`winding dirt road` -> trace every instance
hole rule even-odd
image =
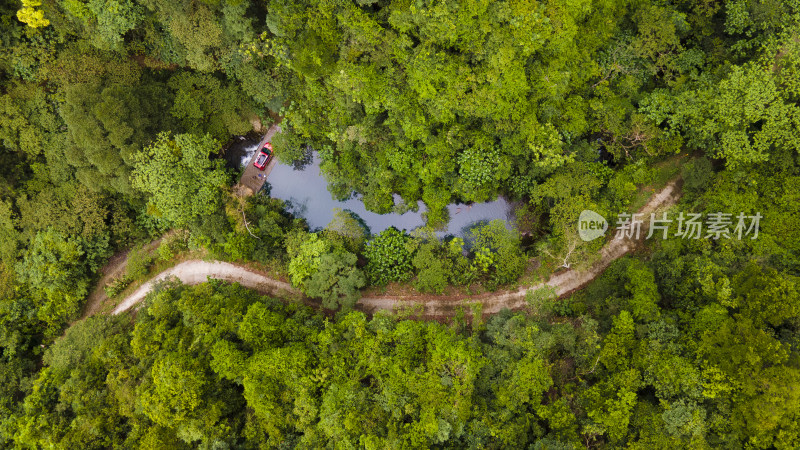
[[[371,314],[381,310],[395,311],[412,307],[413,316],[426,319],[443,319],[451,317],[460,309],[464,307],[469,314],[469,305],[478,302],[483,304],[483,314],[489,315],[497,313],[504,309],[520,309],[526,306],[526,294],[550,286],[559,297],[566,295],[585,286],[599,275],[614,261],[634,249],[640,241],[611,239],[600,251],[600,257],[587,271],[568,269],[555,274],[545,282],[511,291],[492,292],[474,296],[447,297],[391,296],[365,297],[359,300],[356,308]],[[158,282],[173,277],[188,285],[204,283],[210,278],[237,283],[262,293],[285,297],[290,296],[310,305],[319,306],[319,302],[308,298],[289,284],[266,276],[246,268],[224,262],[209,262],[191,259],[161,273],[140,287],[113,310],[113,314],[122,313],[142,301]],[[653,196],[638,212],[643,214],[642,239],[646,236],[649,214],[673,206],[680,197],[680,179],[670,182]]]

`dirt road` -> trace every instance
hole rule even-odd
[[[140,286],[136,291],[124,300],[113,310],[113,314],[118,314],[129,309],[143,300],[156,284],[169,278],[176,278],[185,284],[192,285],[207,282],[209,277],[216,279],[239,283],[243,286],[262,292],[278,296],[302,296],[301,292],[287,283],[273,279],[230,263],[217,261],[211,262],[196,260],[190,260],[179,264],[159,274],[149,281]]]
[[[637,245],[636,241],[613,239],[602,248],[600,258],[587,271],[568,269],[554,275],[546,282],[512,291],[493,292],[469,297],[442,297],[394,296],[366,297],[359,300],[357,308],[370,314],[380,310],[395,310],[411,307],[416,309],[414,316],[429,319],[441,319],[452,317],[459,308],[465,307],[469,311],[468,305],[475,302],[483,303],[483,314],[495,314],[505,308],[518,309],[525,307],[527,293],[548,286],[560,297],[583,287],[597,277],[615,260],[629,252]],[[304,297],[301,292],[287,283],[272,279],[264,275],[230,263],[193,260],[182,263],[161,273],[143,285],[114,309],[113,313],[118,314],[127,310],[141,301],[157,282],[172,277],[177,278],[185,284],[199,284],[210,278],[239,283],[244,286],[271,295],[290,295],[312,305],[320,305],[315,301]],[[674,205],[680,197],[679,180],[673,180],[651,197],[647,204],[638,211],[645,219],[651,213]],[[647,221],[642,225],[643,237],[646,233]]]
[[[105,265],[101,271],[101,277],[87,299],[81,315],[81,319],[94,315],[108,298],[106,295],[104,288],[112,279],[120,277],[124,275],[126,270],[128,260],[129,250],[125,250],[114,255]],[[157,248],[163,238],[170,236],[175,231],[171,231],[160,238],[147,244],[143,247],[143,251],[149,252]]]

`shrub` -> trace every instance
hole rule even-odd
[[[133,279],[140,278],[146,276],[155,259],[155,257],[147,250],[142,247],[142,245],[136,245],[129,253],[127,258],[126,277]]]
[[[392,281],[407,281],[414,275],[414,269],[411,262],[417,242],[411,238],[406,232],[390,227],[379,234],[367,243],[364,254],[368,260],[366,271],[371,282],[378,285],[384,285]]]
[[[171,259],[179,253],[188,249],[188,237],[186,232],[180,232],[180,231],[164,237],[159,246],[157,251],[159,260],[166,261]]]
[[[108,298],[114,297],[124,290],[128,286],[129,286],[132,280],[127,276],[123,275],[123,276],[114,278],[110,281],[104,286],[104,290]]]

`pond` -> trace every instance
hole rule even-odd
[[[324,228],[333,218],[336,208],[346,210],[358,216],[370,229],[371,233],[377,233],[392,226],[401,229],[411,230],[425,225],[423,214],[426,210],[425,204],[420,201],[418,211],[410,211],[403,213],[378,214],[367,210],[358,196],[344,201],[335,200],[327,189],[327,182],[320,172],[319,159],[316,152],[310,152],[306,160],[292,165],[277,162],[270,174],[265,188],[273,198],[279,198],[287,202],[289,211],[297,216],[305,218],[312,230]],[[498,219],[513,221],[513,206],[502,198],[491,202],[466,204],[448,204],[450,219],[446,228],[436,233],[440,238],[449,235],[464,237],[469,229],[480,223]],[[246,139],[233,143],[226,152],[225,158],[229,167],[239,170],[249,163],[257,148],[258,142]],[[400,196],[395,196],[395,204],[400,203]]]

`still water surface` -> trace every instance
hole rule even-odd
[[[314,151],[304,163],[291,165],[278,162],[270,173],[265,190],[269,190],[271,196],[286,201],[290,212],[306,219],[312,229],[324,228],[333,218],[335,209],[347,210],[361,218],[374,234],[392,226],[401,229],[412,230],[425,224],[422,214],[427,210],[421,201],[417,212],[409,211],[402,214],[379,214],[367,211],[359,196],[345,201],[335,200],[327,189],[327,182],[320,172],[318,155]],[[497,219],[513,221],[513,207],[502,198],[498,200],[482,203],[448,205],[450,219],[445,230],[439,230],[436,234],[440,237],[448,235],[465,236],[467,231],[479,223]],[[242,140],[230,146],[225,156],[229,166],[238,169],[249,163],[253,155],[257,150],[257,143],[247,140]],[[401,199],[397,195],[394,202],[399,203]]]

